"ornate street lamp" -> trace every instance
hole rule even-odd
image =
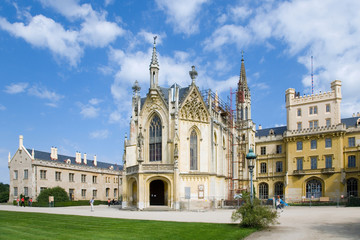
[[[250,194],[251,206],[253,203],[253,171],[255,163],[256,157],[255,152],[254,154],[252,147],[251,149],[250,147],[249,152],[246,156],[246,158],[248,161],[248,166],[250,174],[250,179],[251,183],[250,185],[251,191],[250,189]]]

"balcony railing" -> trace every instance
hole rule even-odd
[[[172,164],[142,164],[142,168],[141,166],[142,171],[140,172],[147,173],[151,172],[162,173],[169,173],[173,172],[174,168],[174,165]],[[131,174],[138,173],[139,171],[139,165],[135,165],[126,168],[126,172],[127,174]]]
[[[335,168],[334,167],[332,168],[325,168],[320,171],[324,174],[333,174],[335,172]]]
[[[294,170],[293,173],[295,175],[304,175],[305,173],[305,171],[303,170]]]

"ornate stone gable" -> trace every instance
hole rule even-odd
[[[183,120],[190,120],[209,123],[209,114],[205,104],[199,92],[196,88],[192,88],[192,89],[181,106],[179,117]]]
[[[167,105],[164,100],[163,97],[161,97],[159,92],[157,91],[151,90],[148,95],[142,108],[140,112],[141,116],[142,115],[145,113],[149,113],[153,111],[154,110],[164,110],[165,112],[169,109],[167,109]]]

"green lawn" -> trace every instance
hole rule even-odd
[[[80,216],[32,213],[0,211],[0,239],[96,239],[192,239],[204,239],[208,240],[221,239],[242,239],[257,230],[254,229],[245,229],[233,224],[190,223],[155,221],[118,219]]]

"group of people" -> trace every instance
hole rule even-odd
[[[21,206],[25,207],[25,198],[23,195],[20,200],[20,198],[17,198],[17,206]],[[32,202],[33,202],[32,198],[29,198],[28,201],[28,206],[30,207],[32,206]]]

